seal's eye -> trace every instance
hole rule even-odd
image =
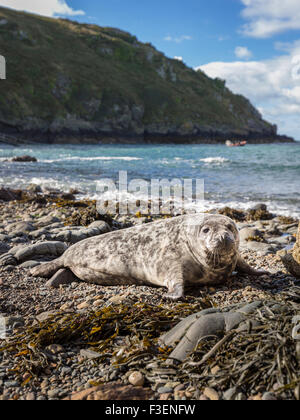
[[[209,228],[205,228],[204,230],[203,228],[203,233],[207,234],[209,232]]]

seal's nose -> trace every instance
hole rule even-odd
[[[221,241],[221,243],[223,247],[223,248],[228,249],[232,247],[234,242],[231,237],[228,233],[226,233],[222,236]]]

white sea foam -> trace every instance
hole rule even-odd
[[[4,185],[13,188],[20,188],[25,187],[31,183],[39,185],[42,187],[52,187],[63,191],[67,191],[71,188],[74,188],[84,192],[79,198],[87,198],[95,200],[105,200],[114,200],[116,195],[108,193],[101,194],[96,192],[94,188],[94,184],[88,180],[75,181],[70,179],[58,180],[53,178],[33,177],[30,179],[21,176],[8,178],[0,176],[0,185]],[[188,210],[199,212],[222,208],[226,206],[246,211],[258,204],[258,201],[251,200],[242,202],[243,201],[230,201],[230,202],[210,200],[205,200],[197,203],[193,202],[185,202],[185,208]],[[269,211],[275,214],[280,215],[293,217],[299,219],[300,217],[299,205],[295,204],[281,202],[274,200],[265,200],[264,202],[267,206]],[[122,193],[120,197],[119,197],[121,201],[131,202],[137,199],[146,201],[151,197],[144,196],[140,193]]]
[[[205,211],[227,207],[228,207],[244,211],[248,210],[255,207],[256,205],[262,203],[255,201],[250,201],[242,202],[238,201],[224,202],[212,201],[206,200],[202,202],[197,204],[193,204],[190,206],[200,212],[201,211]],[[270,212],[279,215],[292,217],[296,218],[300,218],[300,212],[298,206],[294,205],[285,205],[281,203],[275,201],[271,201],[265,200],[264,203],[267,207]]]
[[[185,200],[183,205],[187,212],[195,212],[199,213],[222,208],[227,207],[238,209],[243,211],[247,211],[252,208],[253,208],[258,204],[262,204],[259,202],[250,200],[245,202],[235,201],[226,202],[210,200],[198,201],[199,202]],[[110,200],[114,203],[116,198],[122,202],[126,201],[129,203],[138,199],[147,201],[152,198],[149,196],[142,196],[141,194],[126,192],[116,196],[116,193],[111,193],[107,192],[103,194],[95,193],[91,195],[87,194],[86,197],[95,200],[101,199],[101,201]],[[299,207],[295,205],[285,205],[282,203],[265,200],[263,204],[266,204],[269,211],[277,215],[287,216],[296,218],[300,218],[300,214]]]
[[[102,157],[104,156],[98,157],[78,157],[74,156],[76,157],[67,157],[56,159],[50,159],[40,160],[41,162],[46,163],[62,162],[67,161],[98,161],[96,160],[105,161],[119,160],[124,161],[135,161],[142,160],[142,158],[132,157]]]
[[[230,162],[230,160],[223,157],[210,157],[206,158],[200,159],[201,162],[203,162],[207,164],[220,164],[228,162]]]

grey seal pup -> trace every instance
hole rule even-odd
[[[75,275],[81,281],[102,285],[139,285],[162,286],[168,289],[167,297],[175,300],[184,296],[184,286],[190,286],[197,288],[206,285],[216,285],[225,283],[234,270],[251,275],[262,275],[267,272],[254,270],[239,256],[239,234],[236,224],[230,218],[221,215],[195,214],[181,216],[162,220],[104,234],[84,240],[72,246],[59,258],[51,262],[43,264],[32,269],[31,274],[36,277],[57,278],[65,276],[69,282]]]

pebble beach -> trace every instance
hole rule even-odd
[[[0,316],[5,320],[6,337],[0,340],[0,400],[107,399],[137,399],[182,400],[199,399],[299,399],[299,384],[297,380],[292,389],[284,389],[284,383],[264,383],[257,379],[257,384],[234,386],[213,380],[214,375],[222,368],[211,361],[205,380],[193,380],[183,367],[169,368],[165,363],[169,349],[159,349],[158,337],[190,314],[209,308],[217,308],[225,311],[238,305],[259,301],[266,302],[294,302],[293,310],[299,313],[300,281],[287,272],[280,256],[294,245],[298,228],[298,221],[292,218],[271,215],[265,207],[261,206],[248,214],[226,209],[236,216],[241,238],[241,254],[250,265],[271,273],[258,278],[234,273],[226,285],[215,287],[204,287],[198,290],[187,290],[184,301],[172,302],[164,299],[165,289],[142,286],[126,286],[106,287],[78,282],[54,288],[44,279],[30,277],[30,269],[41,262],[53,259],[63,253],[65,249],[80,240],[114,230],[154,221],[162,216],[152,217],[139,214],[132,216],[115,216],[100,220],[93,209],[93,203],[76,201],[76,192],[43,191],[37,186],[31,186],[27,191],[3,189],[0,192]],[[91,336],[85,337],[82,330],[67,338],[65,332],[74,321],[87,323],[84,332],[91,326]],[[129,312],[133,317],[138,316],[137,326],[133,328],[134,322],[129,317]],[[295,354],[300,351],[299,346],[294,340]],[[106,320],[95,327],[100,318]],[[53,325],[64,326],[61,330]],[[154,320],[159,323],[153,328]],[[115,331],[110,330],[114,324]]]

